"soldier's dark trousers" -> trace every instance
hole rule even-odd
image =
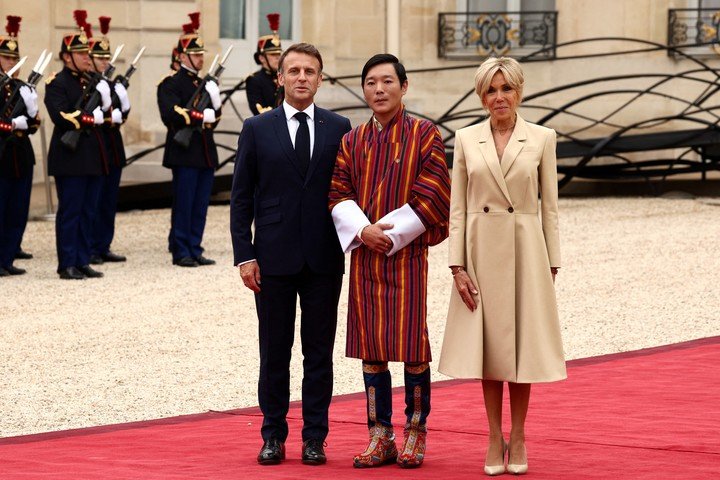
[[[103,178],[102,184],[100,189],[97,213],[93,231],[93,241],[91,253],[95,255],[102,255],[108,253],[114,236],[118,197],[122,168],[111,164],[109,167],[109,174]]]
[[[83,266],[89,264],[93,225],[95,220],[100,190],[104,177],[100,175],[96,176],[56,176],[55,180],[58,198],[58,210],[56,216],[56,244],[58,256],[58,272],[66,268]]]
[[[206,220],[207,212],[214,179],[214,168],[173,167],[173,210],[171,215],[172,221],[172,235],[169,240],[173,242],[172,249],[173,260],[179,260],[185,257],[198,258],[204,250],[201,246]]]
[[[12,266],[15,255],[19,249],[27,223],[32,185],[32,171],[29,175],[19,178],[0,177],[0,268]]]

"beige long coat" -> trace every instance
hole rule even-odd
[[[499,162],[488,121],[456,131],[451,191],[449,265],[463,265],[479,291],[477,308],[473,313],[468,309],[453,285],[439,368],[440,372],[454,377],[499,380],[520,383],[548,382],[567,378],[555,294],[550,268],[560,266],[557,194],[556,139],[554,130],[526,122],[518,116],[514,130]]]

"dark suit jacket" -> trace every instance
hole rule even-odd
[[[231,208],[231,229],[235,264],[254,259],[259,263],[261,274],[274,275],[291,275],[299,272],[306,262],[314,272],[326,274],[344,272],[344,258],[328,207],[328,193],[337,153],[342,136],[352,129],[349,120],[330,111],[315,107],[315,135],[313,153],[307,175],[302,175],[291,141],[283,106],[246,120],[239,138],[232,189]],[[254,220],[255,226],[254,239],[251,227]]]

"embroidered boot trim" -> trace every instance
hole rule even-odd
[[[425,425],[419,425],[420,420],[422,413],[422,390],[421,386],[415,386],[413,390],[414,410],[410,422],[405,425],[404,432],[404,443],[402,451],[398,457],[397,462],[402,468],[413,468],[418,467],[423,463],[426,445],[426,440],[427,430]]]
[[[361,455],[356,455],[353,459],[353,466],[356,468],[371,468],[376,467],[390,463],[395,463],[398,456],[398,452],[395,442],[395,436],[392,428],[377,424],[369,430],[369,443],[365,451]]]

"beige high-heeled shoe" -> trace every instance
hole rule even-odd
[[[527,461],[523,464],[513,464],[509,463],[509,454],[508,456],[507,472],[514,475],[519,475],[526,474],[528,470],[528,465]],[[524,443],[522,448],[525,448]],[[527,453],[526,456],[527,458]]]
[[[484,465],[484,473],[488,476],[497,476],[505,473],[506,469],[505,468],[505,456],[508,450],[508,445],[503,438],[502,442],[503,446],[502,465],[494,465],[492,466]]]

